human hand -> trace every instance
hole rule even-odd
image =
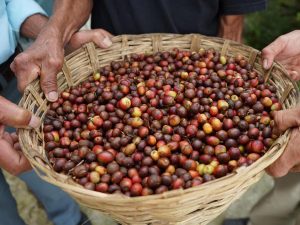
[[[84,44],[90,42],[94,42],[98,47],[103,48],[107,48],[111,46],[112,45],[111,38],[113,37],[110,33],[105,30],[101,29],[94,29],[92,30],[85,30],[79,31],[72,36],[70,40],[65,49],[67,54],[79,48]]]
[[[285,131],[289,128],[293,128],[290,139],[283,153],[273,164],[269,166],[266,170],[271,176],[277,177],[281,177],[285,175],[289,172],[300,172],[300,153],[299,149],[300,143],[300,107],[298,107],[293,109],[285,110],[274,112],[274,123],[275,121],[274,133],[278,135],[279,134]]]
[[[17,78],[19,91],[23,92],[27,85],[29,84],[39,76],[40,76],[40,81],[41,87],[46,96],[47,99],[52,102],[57,100],[58,96],[57,89],[57,79],[56,75],[61,68],[63,64],[64,51],[63,46],[63,42],[58,30],[53,27],[49,27],[48,29],[43,29],[38,36],[36,40],[27,50],[20,54],[16,57],[11,65],[11,69],[15,74]]]
[[[29,84],[39,76],[40,76],[40,81],[41,87],[46,96],[49,101],[53,102],[58,99],[57,86],[57,73],[61,70],[63,63],[64,51],[63,47],[64,45],[60,33],[53,27],[49,27],[48,29],[44,29],[39,35],[36,41],[25,51],[17,56],[11,66],[12,71],[15,73],[18,81],[18,88],[22,93],[28,84]],[[83,44],[92,41],[101,48],[107,48],[112,44],[110,40],[112,35],[106,31],[101,29],[94,30],[80,31],[73,35],[67,47],[67,51],[72,51],[78,48]]]
[[[39,119],[28,111],[21,108],[0,96],[0,167],[12,174],[17,175],[22,172],[29,170],[31,168],[29,163],[22,152],[19,144],[17,135],[14,133],[10,134],[4,131],[6,125],[12,126],[17,128],[30,126],[28,127],[34,128],[38,127],[40,123]]]
[[[300,44],[299,39],[300,41],[300,30],[296,30],[279,37],[277,39],[262,50],[263,65],[264,69],[269,69],[271,66],[274,60],[276,60],[282,64],[288,71],[291,78],[296,81],[300,80]]]

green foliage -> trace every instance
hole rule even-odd
[[[279,36],[283,34],[287,33],[296,29],[300,29],[300,0],[269,0],[267,10],[260,12],[255,13],[247,16],[246,21],[245,31],[244,35],[246,44],[258,49],[262,49],[263,48]]]

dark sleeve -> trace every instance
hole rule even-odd
[[[266,9],[267,0],[220,0],[220,14],[223,15],[236,15],[249,13],[258,11]]]

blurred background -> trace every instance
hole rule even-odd
[[[244,39],[244,43],[260,50],[282,34],[286,33],[299,28],[300,26],[300,0],[270,0],[268,4],[268,9],[265,11],[248,15],[245,20]],[[28,191],[25,185],[18,179],[6,174],[13,193],[17,200],[20,213],[28,225],[51,225],[42,207]],[[272,188],[273,180],[269,176],[265,175],[262,180],[252,187],[249,190],[243,197],[231,205],[231,206],[224,214],[220,216],[209,225],[221,225],[224,218],[234,218],[247,217],[252,206],[266,193]],[[99,212],[83,208],[94,225],[111,225],[116,224],[110,218],[100,214]]]
[[[266,11],[251,14],[246,17],[244,35],[245,44],[249,45],[260,50],[262,49],[276,38],[281,35],[300,28],[300,0],[268,0],[268,7]]]

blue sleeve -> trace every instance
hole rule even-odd
[[[43,9],[33,0],[5,0],[6,4],[7,14],[12,28],[15,32],[19,32],[22,24],[29,16],[36,14],[41,14],[47,16],[47,15]]]
[[[220,0],[220,14],[223,15],[238,15],[243,14],[250,13],[266,9],[267,0]]]

